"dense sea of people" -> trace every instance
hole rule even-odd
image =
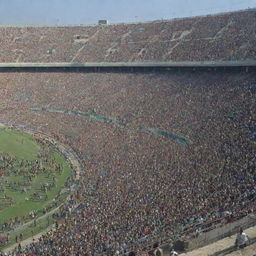
[[[143,256],[155,242],[170,243],[178,238],[186,239],[192,235],[197,235],[204,230],[235,220],[255,211],[256,189],[256,146],[256,115],[256,81],[254,73],[196,71],[145,74],[99,73],[0,73],[0,121],[20,125],[50,134],[55,139],[70,146],[77,154],[83,166],[77,191],[55,217],[57,222],[52,230],[23,248],[19,247],[9,255],[21,256],[36,255],[101,256],[123,255],[132,251]],[[136,61],[169,61],[234,60],[255,59],[255,10],[220,15],[136,24],[66,28],[0,27],[0,62],[45,62]],[[109,118],[125,124],[121,126],[111,123],[70,114],[41,111],[33,111],[32,107],[39,107],[71,110]],[[164,130],[187,139],[189,143],[184,145],[171,138],[141,131],[140,127]]]
[[[255,211],[256,188],[255,157],[255,108],[256,79],[253,73],[189,72],[188,73],[144,74],[103,74],[35,73],[1,74],[1,113],[0,120],[33,128],[51,134],[55,139],[67,144],[75,150],[83,165],[83,174],[74,197],[67,204],[55,219],[60,223],[56,228],[24,248],[19,248],[11,255],[123,255],[128,252],[133,251],[142,256],[156,240],[161,243],[173,241],[179,237],[185,239],[191,235],[196,235],[200,230],[213,228],[217,225],[235,220]],[[35,107],[51,107],[97,114],[121,121],[127,125],[122,128],[114,123],[109,123],[69,114],[33,111],[28,108]],[[172,139],[138,131],[140,126],[163,129],[186,138],[191,143],[183,145]]]

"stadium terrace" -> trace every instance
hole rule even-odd
[[[178,240],[185,242],[196,236],[255,213],[256,207],[256,125],[255,120],[256,100],[256,79],[255,72],[256,50],[256,10],[241,11],[217,15],[146,23],[80,27],[0,27],[0,122],[9,127],[33,131],[46,136],[52,143],[60,144],[76,158],[80,166],[79,176],[70,190],[67,199],[52,216],[54,224],[36,239],[23,246],[21,237],[3,244],[2,250],[15,243],[7,255],[48,255],[65,256],[76,255],[97,256],[128,255],[129,251],[141,255],[152,255],[153,244],[157,242],[161,245],[174,243]],[[104,66],[113,68],[128,67],[129,72],[100,69]],[[139,63],[145,69],[135,73],[131,68],[137,68]],[[8,234],[0,224],[0,235]],[[165,73],[155,67],[165,65]],[[87,65],[93,70],[82,70]],[[74,67],[74,72],[65,72]],[[185,67],[189,64],[189,72]]]

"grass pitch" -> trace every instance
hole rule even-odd
[[[70,164],[60,152],[51,145],[37,140],[31,135],[25,134],[12,129],[2,128],[0,130],[0,232],[10,232],[14,235],[13,227],[21,226],[27,222],[32,220],[30,213],[36,212],[37,217],[43,215],[65,199],[65,196],[59,196],[60,192],[65,186],[67,180],[71,173],[71,168]],[[27,231],[23,228],[19,228],[25,233]]]
[[[35,142],[33,140],[31,136],[26,134],[23,134],[17,131],[4,128],[0,128],[0,153],[7,154],[22,159],[31,160],[35,160],[40,149],[40,146]]]

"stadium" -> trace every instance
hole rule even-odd
[[[157,242],[166,255],[171,246],[183,254],[236,233],[239,227],[248,228],[256,225],[256,49],[256,9],[204,16],[142,23],[67,27],[24,27],[0,26],[0,185],[0,249],[3,255],[76,255],[98,256],[127,255],[153,255]],[[235,248],[227,246],[225,253],[218,250],[210,255],[227,255]],[[255,249],[256,233],[251,242]],[[219,235],[208,236],[217,230]]]

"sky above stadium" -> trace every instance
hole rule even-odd
[[[0,25],[81,25],[96,24],[99,19],[107,19],[110,23],[135,22],[140,22],[165,19],[211,14],[222,12],[232,11],[256,7],[256,0],[0,0]]]

